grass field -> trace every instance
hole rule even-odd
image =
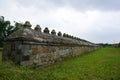
[[[8,62],[0,63],[0,80],[120,80],[120,48],[102,48],[102,49],[92,52],[89,53],[78,57],[76,57],[63,61],[60,62],[50,66],[47,68],[41,70],[39,69],[32,69],[20,66],[17,66],[12,63]],[[1,52],[0,54],[0,59],[1,57]]]

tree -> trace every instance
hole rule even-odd
[[[120,47],[120,41],[118,44],[118,47]]]
[[[23,24],[21,23],[15,22],[15,26],[12,26],[10,22],[11,21],[5,21],[3,16],[0,16],[0,47],[2,44],[2,42],[4,39],[5,38],[15,31],[21,28]]]
[[[5,21],[3,16],[1,16],[0,19],[0,41],[4,41],[2,40],[14,31],[13,30],[14,26],[9,25],[11,24],[10,21]]]
[[[20,22],[17,22],[13,21],[15,22],[15,26],[13,30],[13,32],[23,27],[24,24]]]
[[[2,42],[4,39],[6,37],[13,32],[13,26],[10,25],[10,21],[5,21],[3,16],[0,16],[0,47],[2,47]]]

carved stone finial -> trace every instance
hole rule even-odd
[[[65,34],[64,32],[63,37],[67,37],[66,32]]]
[[[73,39],[73,36],[70,37]]]
[[[69,38],[69,36],[70,35],[66,34],[66,37]]]
[[[40,25],[35,25],[37,26],[33,29],[40,32],[41,32],[41,28]]]
[[[51,32],[52,35],[56,35],[56,31],[53,29]]]
[[[58,36],[62,36],[62,34],[59,30],[58,35]]]
[[[31,28],[32,25],[31,25],[29,21],[27,21],[24,23],[24,27],[27,28]]]
[[[77,38],[73,36],[73,39]]]
[[[70,38],[72,39],[72,36],[70,34],[69,37]]]
[[[44,33],[50,34],[49,33],[49,29],[47,27],[44,29]]]
[[[77,37],[74,37],[74,39],[77,39]]]

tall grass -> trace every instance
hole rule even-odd
[[[120,48],[104,48],[99,50],[77,57],[76,57],[69,59],[60,62],[43,69],[31,69],[29,68],[16,65],[10,62],[5,62],[0,64],[0,80],[120,80]]]

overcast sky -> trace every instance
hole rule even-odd
[[[33,26],[33,27],[37,24],[39,24],[43,30],[47,26],[50,30],[55,29],[57,32],[60,31],[63,33],[67,33],[74,36],[78,36],[80,38],[85,39],[92,42],[99,43],[113,43],[120,42],[120,0],[0,0],[0,16],[4,16],[5,18],[5,20],[10,20],[11,22],[15,21],[19,22],[30,21]]]

